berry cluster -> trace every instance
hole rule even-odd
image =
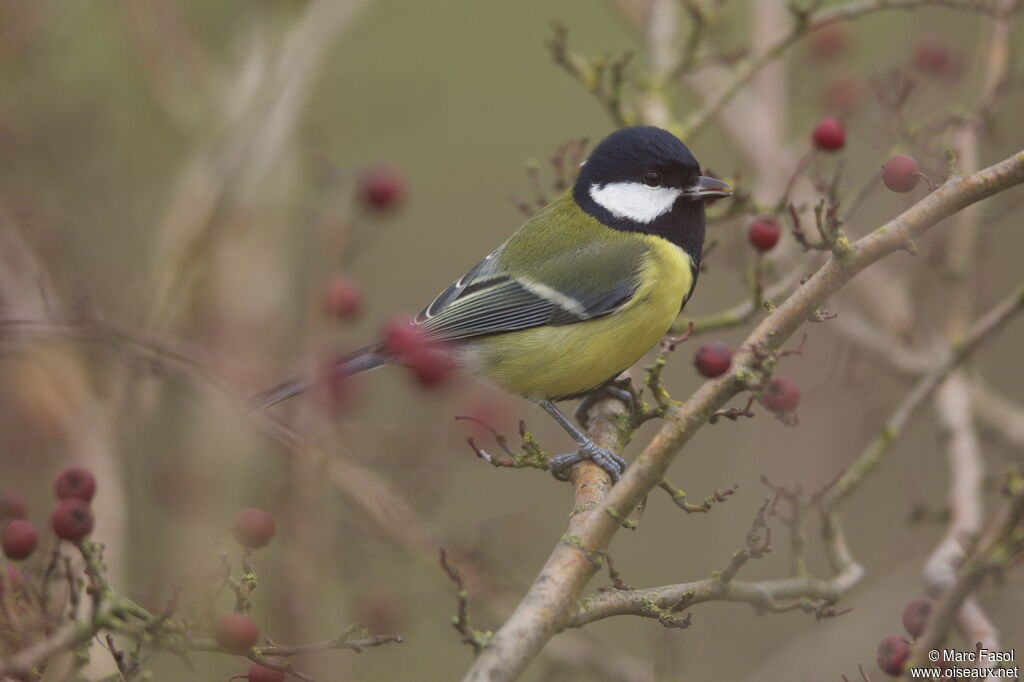
[[[245,613],[233,612],[220,617],[213,625],[213,636],[218,645],[228,652],[245,655],[260,643],[260,630],[256,623]],[[232,526],[232,533],[236,541],[248,552],[266,546],[276,533],[276,522],[268,512],[258,508],[248,508],[241,511],[235,516]],[[250,665],[246,674],[234,676],[230,679],[246,679],[250,682],[283,682],[285,675],[284,669],[255,662]],[[262,660],[271,665],[283,667],[283,660],[268,658]]]
[[[439,385],[449,377],[454,369],[454,365],[450,356],[445,348],[427,338],[419,328],[403,320],[395,320],[384,329],[383,340],[384,351],[397,358],[408,367],[415,379],[424,387],[434,387]]]
[[[894,634],[883,638],[878,647],[876,658],[877,663],[880,669],[887,674],[895,677],[902,674],[905,666],[910,657],[910,642],[900,635]],[[915,641],[924,632],[928,618],[934,606],[934,601],[926,596],[914,600],[907,604],[902,615],[902,622],[907,632]],[[939,661],[936,665],[941,666],[943,662]]]
[[[235,517],[232,526],[232,533],[236,541],[247,550],[259,549],[267,545],[276,533],[276,522],[270,514],[259,508],[242,509]],[[214,624],[214,636],[219,645],[232,652],[245,652],[258,644],[260,638],[259,627],[244,613],[233,612],[222,617]],[[272,673],[279,673],[280,671],[258,666]],[[271,677],[259,677],[260,672],[255,679],[275,679]]]
[[[85,539],[93,525],[90,503],[97,490],[95,477],[86,469],[72,468],[60,472],[53,482],[58,499],[51,518],[54,532],[60,539],[71,541],[84,561],[87,580],[76,574],[71,561],[59,549],[52,559],[37,563],[34,571],[23,574],[11,566],[0,566],[0,677],[4,680],[38,680],[49,661],[56,655],[103,636],[120,672],[116,679],[148,679],[152,674],[142,667],[149,654],[141,650],[158,647],[182,653],[193,649],[246,657],[247,672],[230,678],[261,682],[283,682],[287,673],[298,679],[313,679],[295,670],[291,656],[298,652],[337,648],[359,649],[403,640],[398,635],[369,635],[364,626],[351,626],[325,644],[285,647],[276,646],[271,640],[262,641],[260,629],[250,616],[251,594],[258,584],[252,560],[253,551],[266,546],[276,534],[276,522],[268,512],[253,507],[237,513],[230,529],[236,541],[244,548],[242,579],[233,578],[225,558],[217,575],[221,587],[230,586],[235,595],[235,610],[209,621],[180,618],[174,612],[175,598],[169,611],[155,615],[139,604],[119,594],[110,583],[102,555],[103,545]],[[29,505],[19,493],[0,490],[0,519],[3,531],[3,549],[8,558],[20,560],[30,557],[38,542],[38,533],[26,520]],[[67,580],[66,597],[73,606],[69,610],[45,598],[61,593],[51,585]],[[54,636],[54,632],[69,632],[73,629],[76,638],[70,644]],[[92,608],[78,608],[79,600],[90,599]],[[135,642],[121,650],[117,643],[124,640]],[[67,570],[54,570],[62,557]],[[219,589],[209,599],[216,600]]]
[[[96,492],[96,481],[91,472],[84,468],[72,467],[63,470],[54,478],[54,489],[57,500],[50,517],[51,528],[58,538],[74,543],[79,542],[93,531],[94,517],[90,504]],[[3,527],[0,542],[4,555],[9,559],[19,561],[29,558],[38,546],[39,534],[35,526],[27,520],[28,505],[24,497],[14,491],[2,491],[0,495],[0,523]]]
[[[244,654],[260,643],[260,629],[246,613],[233,612],[220,617],[213,625],[213,633],[216,643],[228,652]],[[248,508],[240,511],[235,517],[231,528],[233,536],[238,543],[249,552],[266,546],[276,533],[276,522],[268,512],[258,508]],[[254,662],[250,667],[247,675],[239,675],[232,679],[238,678],[247,679],[251,682],[281,682],[284,678],[283,671],[265,666]]]

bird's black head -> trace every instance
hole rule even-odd
[[[574,198],[585,211],[613,229],[656,234],[678,245],[698,261],[704,238],[704,200],[730,195],[732,191],[724,182],[700,175],[700,166],[690,151],[676,136],[660,128],[648,126],[625,127],[612,133],[597,145],[581,168],[573,189]]]

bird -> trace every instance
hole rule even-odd
[[[686,145],[672,133],[654,126],[629,126],[614,131],[597,144],[579,168],[574,184],[527,220],[512,236],[434,298],[409,324],[426,342],[443,344],[456,367],[540,405],[576,441],[576,451],[550,458],[548,467],[556,477],[565,481],[573,464],[591,459],[618,482],[627,462],[610,450],[597,445],[562,413],[555,403],[616,390],[610,384],[660,341],[692,295],[698,277],[705,233],[705,201],[731,195],[733,190],[723,181],[700,174],[702,168]],[[328,373],[347,377],[389,364],[401,364],[401,358],[381,339],[339,358]],[[252,407],[262,410],[301,393],[323,379],[302,375],[284,380],[254,397]]]

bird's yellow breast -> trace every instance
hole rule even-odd
[[[505,389],[533,400],[568,398],[589,392],[610,380],[631,366],[653,347],[670,328],[693,281],[692,260],[682,249],[659,237],[646,235],[632,235],[650,242],[637,280],[639,284],[633,297],[617,311],[601,318],[558,326],[543,326],[471,340],[465,349],[464,360],[472,369]]]

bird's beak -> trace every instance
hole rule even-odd
[[[705,176],[700,176],[695,184],[684,191],[684,195],[688,196],[694,199],[702,200],[713,199],[732,195],[734,190],[726,183],[718,179]]]

